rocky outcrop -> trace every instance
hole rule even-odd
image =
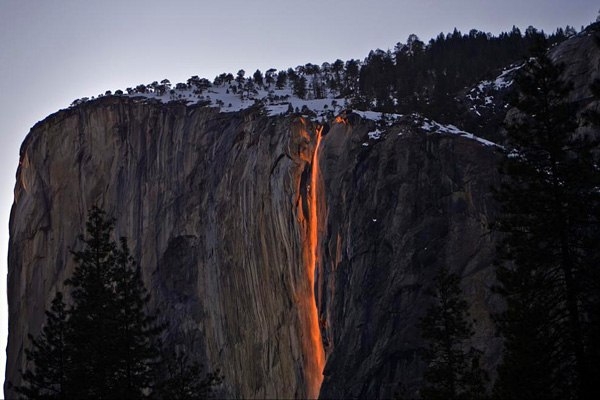
[[[497,179],[495,149],[468,139],[436,134],[427,135],[405,126],[391,128],[378,140],[368,140],[366,133],[375,128],[364,121],[336,124],[323,141],[322,170],[326,196],[321,247],[320,310],[324,320],[328,357],[321,394],[323,398],[388,398],[399,392],[414,398],[421,379],[422,365],[417,354],[421,344],[418,322],[428,306],[429,297],[426,293],[436,272],[443,266],[463,277],[462,286],[471,306],[471,313],[477,320],[477,334],[475,346],[484,352],[484,363],[488,368],[498,361],[499,346],[488,314],[502,305],[488,291],[495,278],[491,266],[496,238],[489,232],[489,222],[496,208],[489,188]]]
[[[24,366],[25,333],[38,333],[49,300],[75,267],[68,250],[78,247],[77,236],[82,231],[88,208],[98,204],[117,219],[116,235],[129,237],[132,252],[143,268],[144,279],[156,307],[169,322],[169,339],[194,349],[197,358],[204,364],[222,370],[225,376],[225,394],[247,398],[288,398],[305,396],[304,373],[303,325],[296,302],[306,286],[302,253],[303,234],[298,215],[300,177],[313,151],[304,131],[290,128],[289,119],[264,117],[256,110],[223,115],[209,108],[154,104],[110,97],[55,114],[33,128],[22,147],[11,219],[8,289],[10,316],[7,380],[18,383],[18,369]]]
[[[555,47],[549,51],[549,55],[554,62],[563,64],[565,68],[563,75],[563,79],[573,85],[572,90],[569,95],[569,100],[575,102],[588,103],[592,98],[592,94],[590,88],[590,83],[600,78],[600,23],[596,23],[587,27],[584,31]]]
[[[174,104],[164,105],[123,98],[106,98],[55,114],[34,127],[23,145],[11,219],[9,290],[10,322],[8,380],[18,384],[18,369],[24,366],[25,333],[38,333],[49,301],[74,268],[69,250],[78,246],[77,238],[92,204],[103,207],[117,219],[116,235],[129,237],[131,250],[143,268],[145,283],[152,293],[154,305],[169,321],[168,341],[188,346],[203,364],[221,368],[225,376],[224,395],[248,398],[289,398],[310,395],[306,380],[312,357],[305,306],[312,300],[305,270],[310,201],[307,199],[316,125],[298,117],[266,117],[259,108],[223,115],[212,109]],[[493,241],[487,232],[490,198],[487,191],[493,169],[493,150],[469,139],[416,132],[402,125],[364,146],[373,124],[355,116],[332,123],[332,129],[322,140],[320,160],[317,284],[318,306],[327,359],[323,396],[387,395],[408,377],[411,383],[418,382],[420,367],[414,352],[419,345],[415,324],[427,303],[423,292],[436,269],[443,264],[463,274],[475,314],[485,315],[490,305],[482,284],[490,281],[489,258]]]

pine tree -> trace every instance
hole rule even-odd
[[[578,124],[575,106],[567,102],[570,86],[561,80],[562,66],[553,64],[546,54],[543,42],[523,68],[517,80],[519,90],[512,103],[518,113],[507,126],[510,150],[504,160],[501,169],[508,179],[495,193],[502,206],[502,215],[494,226],[506,235],[499,249],[499,262],[497,267],[498,291],[506,301],[506,311],[495,317],[505,345],[503,361],[498,370],[498,378],[494,390],[496,397],[509,399],[541,398],[582,399],[600,396],[594,388],[592,371],[600,360],[589,351],[598,339],[592,335],[589,310],[597,308],[598,291],[597,250],[600,243],[599,225],[600,211],[600,175],[593,152],[596,143],[576,132]]]
[[[34,399],[56,398],[67,399],[91,398],[106,399],[133,399],[147,397],[156,379],[154,366],[160,359],[160,345],[157,339],[164,327],[156,323],[156,317],[146,312],[149,297],[141,279],[140,270],[135,264],[129,253],[126,240],[122,238],[119,245],[111,239],[114,221],[106,217],[104,212],[94,207],[90,212],[87,224],[87,237],[79,236],[85,247],[72,253],[77,264],[72,277],[64,282],[70,287],[71,307],[66,308],[61,292],[57,293],[50,310],[46,312],[47,320],[41,334],[36,338],[31,337],[31,347],[26,352],[27,359],[34,365],[22,373],[24,385],[17,389],[25,398]]]
[[[165,358],[165,362],[167,371],[166,378],[159,383],[156,391],[159,398],[173,400],[198,400],[208,398],[215,386],[217,386],[223,381],[223,377],[218,369],[213,372],[208,372],[203,375],[203,367],[196,361],[191,362],[187,354],[180,352],[172,354]]]
[[[287,82],[288,76],[286,71],[279,71],[277,74],[276,82],[275,84],[277,89],[283,89],[285,86]]]
[[[166,326],[157,322],[157,316],[148,314],[147,309],[150,298],[143,284],[140,268],[130,255],[126,240],[121,237],[119,255],[117,262],[120,267],[115,275],[115,300],[118,312],[117,317],[120,330],[119,351],[121,355],[120,362],[115,369],[117,373],[117,386],[122,388],[123,395],[133,399],[134,394],[142,394],[138,391],[151,388],[155,379],[155,364],[160,361],[160,344],[158,338]]]
[[[87,236],[80,236],[84,249],[72,252],[77,265],[71,278],[64,281],[70,289],[72,306],[67,309],[61,292],[57,293],[50,310],[46,312],[47,320],[38,338],[30,336],[31,346],[24,353],[32,366],[22,373],[23,384],[16,391],[28,399],[107,399],[176,398],[182,393],[189,398],[205,398],[213,387],[221,383],[223,378],[218,371],[209,373],[202,379],[198,364],[185,361],[177,364],[177,369],[171,368],[167,377],[161,376],[162,354],[166,352],[159,339],[166,325],[157,323],[157,316],[147,311],[150,297],[143,284],[140,268],[130,254],[126,238],[121,238],[118,244],[112,238],[114,220],[106,217],[105,212],[95,207],[90,211],[87,223]]]
[[[32,335],[28,335],[32,347],[25,350],[26,359],[33,364],[32,368],[22,372],[23,385],[16,388],[16,392],[30,399],[64,399],[68,398],[66,383],[69,362],[66,344],[68,314],[61,292],[57,292],[50,309],[46,311],[46,322],[39,336],[35,339]]]
[[[306,86],[307,82],[306,78],[304,76],[300,76],[295,80],[293,81],[292,86],[293,94],[302,99],[306,97],[307,90]]]
[[[140,271],[129,254],[126,239],[122,238],[119,245],[111,239],[114,221],[107,218],[102,210],[94,207],[90,212],[87,228],[88,237],[79,238],[84,244],[83,250],[72,252],[78,264],[71,279],[66,281],[72,288],[71,293],[74,303],[70,313],[71,334],[69,340],[72,349],[73,377],[70,383],[74,396],[85,398],[127,398],[132,399],[145,397],[144,393],[149,390],[154,379],[152,366],[158,361],[159,353],[157,346],[158,337],[162,329],[156,322],[156,317],[145,312],[149,297],[141,279]]]
[[[428,345],[423,352],[423,357],[428,365],[424,375],[426,382],[421,390],[421,399],[427,399],[451,400],[456,399],[478,399],[485,398],[485,384],[487,377],[484,371],[479,367],[479,352],[470,346],[470,341],[474,333],[473,324],[468,312],[468,306],[459,287],[459,277],[442,268],[436,278],[434,287],[432,291],[433,303],[422,320],[420,325],[422,337],[426,340]]]

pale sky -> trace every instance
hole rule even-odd
[[[241,68],[250,73],[271,68],[282,69],[308,63],[318,64],[351,58],[362,59],[373,49],[392,49],[397,42],[405,42],[409,34],[416,33],[424,43],[441,32],[450,32],[456,27],[465,34],[472,28],[495,34],[511,29],[514,24],[523,31],[530,25],[548,32],[570,24],[578,30],[596,19],[600,6],[597,0],[379,0],[359,1],[300,0],[296,1],[240,0],[197,1],[187,0],[108,0],[96,1],[74,0],[0,0],[0,158],[4,165],[0,172],[0,375],[4,376],[7,327],[6,291],[8,224],[20,144],[33,125],[55,111],[67,107],[73,100],[167,78],[173,83],[184,82],[193,75],[212,79],[221,72],[235,73]]]

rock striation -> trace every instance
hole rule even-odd
[[[283,118],[265,118],[257,110],[221,115],[215,109],[146,103],[130,99],[109,98],[57,113],[34,127],[23,145],[11,218],[8,290],[10,316],[7,380],[18,383],[18,369],[24,366],[23,352],[27,333],[38,333],[49,300],[75,267],[68,251],[78,245],[77,235],[82,231],[88,208],[98,204],[117,219],[115,234],[128,237],[132,252],[143,268],[144,279],[158,310],[170,321],[169,340],[193,348],[196,356],[203,364],[221,368],[226,377],[224,393],[239,398],[280,398],[305,397],[304,373],[305,355],[301,343],[304,332],[297,305],[306,289],[302,248],[304,234],[298,213],[300,201],[300,178],[312,153],[310,138]]]
[[[116,235],[128,237],[156,306],[169,322],[168,340],[192,349],[201,363],[223,369],[225,395],[246,398],[290,398],[311,395],[307,381],[312,358],[306,308],[313,301],[305,270],[310,218],[309,183],[317,125],[300,117],[268,117],[258,108],[224,115],[210,108],[155,103],[112,97],[59,112],[34,127],[22,146],[10,232],[8,381],[19,383],[18,370],[24,366],[25,333],[38,333],[49,301],[75,267],[68,250],[75,248],[89,207],[99,205],[117,218]],[[436,267],[443,264],[466,275],[466,285],[482,314],[489,307],[479,284],[490,280],[489,258],[493,242],[486,230],[491,198],[487,191],[493,169],[493,149],[470,139],[406,131],[406,126],[364,146],[374,122],[355,116],[332,123],[332,130],[323,137],[317,190],[318,202],[317,290],[319,318],[327,355],[323,396],[385,395],[417,363],[414,352],[418,345],[414,324],[424,308],[423,292]]]
[[[320,310],[325,325],[324,334],[328,356],[321,393],[323,398],[391,398],[396,393],[403,393],[410,398],[414,397],[420,383],[422,368],[418,355],[422,343],[417,325],[429,304],[428,290],[436,272],[443,266],[462,276],[462,286],[471,306],[471,313],[477,320],[476,347],[484,353],[484,364],[489,368],[497,362],[500,348],[488,312],[498,310],[501,304],[488,290],[494,280],[492,261],[497,238],[489,232],[489,223],[496,209],[489,187],[499,179],[496,173],[496,147],[482,145],[476,141],[454,136],[422,133],[408,127],[398,127],[388,130],[381,139],[367,141],[367,133],[374,128],[367,121],[335,123],[323,142],[323,184],[326,189],[321,239]]]

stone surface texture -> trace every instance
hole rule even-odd
[[[496,208],[489,187],[499,179],[496,172],[497,148],[483,146],[475,141],[452,136],[416,132],[407,127],[392,128],[378,141],[368,141],[368,146],[362,145],[372,127],[361,121],[334,125],[323,141],[322,170],[326,197],[321,239],[320,311],[325,324],[324,335],[328,355],[321,395],[325,398],[388,398],[399,392],[413,397],[419,385],[423,366],[419,360],[418,350],[423,344],[419,337],[418,322],[429,305],[428,290],[435,274],[443,266],[462,276],[462,287],[471,307],[470,312],[477,320],[475,346],[484,353],[483,364],[490,368],[497,362],[500,345],[496,337],[488,313],[499,310],[501,303],[488,291],[494,280],[492,260],[497,239],[488,229]]]
[[[284,118],[266,118],[254,111],[225,115],[207,108],[190,108],[183,105],[148,104],[129,99],[108,98],[57,113],[34,127],[23,145],[11,218],[8,290],[10,316],[7,378],[17,384],[19,368],[23,368],[26,333],[38,333],[50,300],[75,267],[69,250],[79,246],[77,235],[82,232],[88,209],[97,204],[117,219],[115,235],[128,237],[133,254],[143,268],[144,280],[161,315],[169,321],[169,339],[194,350],[199,361],[224,371],[226,392],[233,396],[249,398],[287,398],[304,396],[302,330],[295,299],[305,286],[301,227],[298,214],[300,176],[312,150],[308,139]]]
[[[170,323],[168,340],[192,349],[201,362],[223,371],[227,395],[248,398],[285,398],[306,396],[304,361],[312,356],[304,341],[308,331],[302,308],[309,293],[304,273],[307,220],[307,180],[314,144],[315,125],[299,117],[265,117],[258,109],[224,115],[210,109],[147,103],[130,99],[106,98],[55,114],[33,128],[22,149],[11,222],[9,292],[10,309],[9,380],[18,382],[18,369],[23,367],[24,333],[38,333],[49,301],[74,268],[69,250],[81,245],[77,241],[90,207],[99,205],[116,218],[116,235],[128,237],[157,309]],[[373,123],[354,116],[336,124],[323,139],[320,155],[318,303],[328,358],[323,393],[328,396],[380,395],[416,363],[414,352],[418,343],[414,324],[426,306],[423,292],[438,266],[445,265],[463,274],[476,312],[485,315],[487,295],[481,284],[490,282],[489,259],[493,243],[486,227],[491,198],[488,191],[494,169],[494,150],[466,138],[390,130],[383,138],[364,146]]]

